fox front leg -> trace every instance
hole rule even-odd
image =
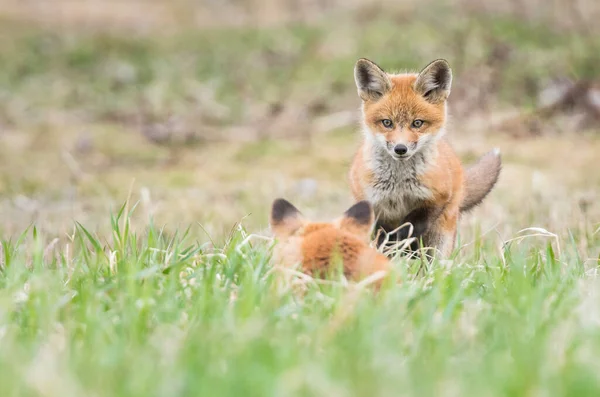
[[[408,246],[409,249],[407,253],[415,253],[421,246],[421,240],[426,247],[427,245],[429,230],[439,217],[441,212],[440,210],[432,207],[424,207],[413,210],[405,218],[394,227],[389,224],[379,222],[376,226],[376,232],[378,236],[377,246],[379,247],[384,244],[387,236],[388,244],[393,245],[409,238],[415,238]]]

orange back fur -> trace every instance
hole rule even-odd
[[[274,259],[283,266],[290,267],[300,263],[304,272],[311,275],[326,274],[336,264],[335,259],[341,260],[344,274],[350,279],[357,280],[370,275],[378,271],[386,271],[389,266],[389,260],[369,245],[370,235],[374,221],[374,215],[371,205],[365,201],[357,203],[348,209],[342,217],[332,222],[312,222],[305,220],[301,213],[290,203],[283,199],[276,199],[273,204],[270,219],[270,226],[278,242],[275,248]]]

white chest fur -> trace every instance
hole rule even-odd
[[[401,221],[408,213],[417,208],[423,202],[432,198],[432,191],[419,181],[419,176],[425,172],[428,165],[426,153],[420,152],[415,153],[409,160],[397,160],[393,158],[385,151],[372,148],[369,154],[369,165],[373,173],[373,182],[365,189],[368,200],[373,204],[376,216],[379,220],[395,224]]]

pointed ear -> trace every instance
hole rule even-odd
[[[298,209],[285,199],[279,198],[273,202],[269,221],[271,229],[276,237],[286,237],[291,235],[303,225],[303,219],[302,215]]]
[[[369,237],[371,230],[374,220],[374,213],[371,205],[368,201],[364,200],[356,203],[345,212],[339,223],[340,229],[345,230],[362,237]]]
[[[451,69],[447,61],[442,59],[439,59],[426,66],[419,74],[415,83],[414,87],[416,91],[427,99],[430,103],[439,103],[447,99],[451,91],[452,75]]]
[[[377,65],[368,59],[362,58],[357,61],[354,70],[354,75],[359,97],[364,101],[376,101],[391,90],[391,82],[387,74]]]

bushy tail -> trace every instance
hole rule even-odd
[[[465,170],[465,194],[460,209],[461,212],[468,211],[482,202],[487,195],[494,187],[498,179],[501,169],[501,157],[499,149],[494,149],[484,155],[474,164]]]

